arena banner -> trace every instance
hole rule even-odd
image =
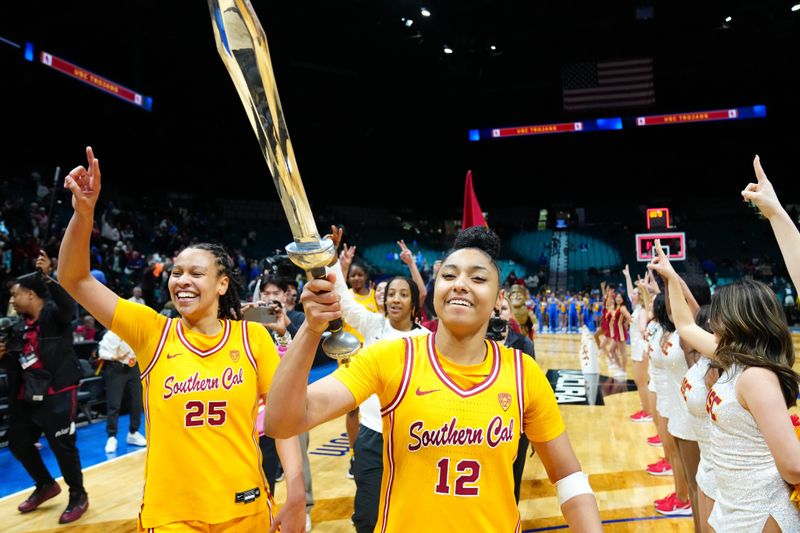
[[[577,133],[606,130],[619,130],[623,128],[621,117],[614,117],[570,122],[529,125],[507,127],[469,130],[469,140],[474,141],[536,135],[542,135],[564,133]]]
[[[744,119],[762,118],[766,117],[766,105],[755,105],[757,106],[701,111],[685,112],[661,115],[639,116],[636,117],[636,125],[640,127],[649,126],[670,125],[702,122],[735,120]]]
[[[148,111],[152,111],[152,98],[148,96],[143,95],[74,64],[50,53],[43,51],[40,54],[40,62],[45,65],[71,77],[83,82],[95,88],[103,91]]]

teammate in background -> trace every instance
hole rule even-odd
[[[363,336],[365,348],[381,340],[428,334],[428,330],[417,324],[424,299],[420,297],[418,284],[404,276],[395,276],[388,281],[384,291],[385,297],[377,303],[385,311],[373,314],[357,302],[345,285],[338,260],[331,268],[336,277],[335,289],[341,300],[343,318]],[[356,487],[352,520],[358,533],[372,533],[378,520],[379,499],[383,467],[383,440],[380,402],[377,395],[372,395],[358,407],[361,418],[355,442],[352,469]],[[400,240],[402,254],[407,256],[404,261],[412,271],[416,269],[410,252]],[[332,226],[330,235],[337,248],[342,236],[342,229]]]
[[[341,308],[333,289],[333,276],[308,283],[302,296],[308,319],[281,362],[267,404],[265,431],[281,437],[299,433],[348,412],[375,392],[379,397],[383,414],[384,464],[378,527],[384,532],[429,531],[513,531],[520,528],[520,514],[514,499],[512,468],[520,434],[523,430],[535,447],[551,481],[557,486],[562,511],[572,531],[602,531],[596,500],[572,450],[551,387],[533,359],[485,339],[489,319],[503,301],[498,269],[494,259],[499,249],[499,238],[484,226],[463,230],[440,269],[434,289],[434,302],[440,322],[437,334],[379,342],[362,350],[349,365],[308,386],[308,378],[314,351],[329,320],[339,317]]]
[[[232,281],[233,262],[220,246],[204,244],[191,245],[176,256],[168,284],[169,293],[181,318],[170,319],[145,306],[122,299],[91,276],[89,269],[89,247],[95,208],[101,187],[99,162],[87,146],[88,170],[79,165],[65,177],[65,187],[71,191],[74,212],[61,243],[59,277],[65,289],[105,327],[117,333],[135,351],[143,379],[148,448],[143,501],[139,518],[139,532],[201,530],[253,531],[279,527],[292,533],[303,531],[305,501],[302,466],[296,437],[278,444],[288,481],[286,504],[274,519],[272,501],[261,466],[256,419],[258,397],[266,394],[279,361],[275,346],[262,326],[239,320],[239,298]],[[180,490],[176,490],[175,480],[180,480]]]

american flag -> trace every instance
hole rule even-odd
[[[568,111],[611,108],[644,107],[655,103],[653,64],[652,58],[626,60],[582,63],[566,65],[562,68],[563,100],[564,109]]]

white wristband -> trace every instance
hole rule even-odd
[[[557,490],[558,498],[560,506],[572,498],[582,494],[594,494],[592,489],[588,481],[588,476],[581,471],[577,471],[563,478],[555,483]]]

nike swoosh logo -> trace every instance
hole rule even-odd
[[[436,392],[440,391],[440,389],[436,389],[425,391],[420,390],[419,386],[416,390],[416,395],[420,396],[425,395]]]
[[[178,356],[182,354],[183,353],[176,353],[174,354],[167,354],[167,359],[171,359]]]

